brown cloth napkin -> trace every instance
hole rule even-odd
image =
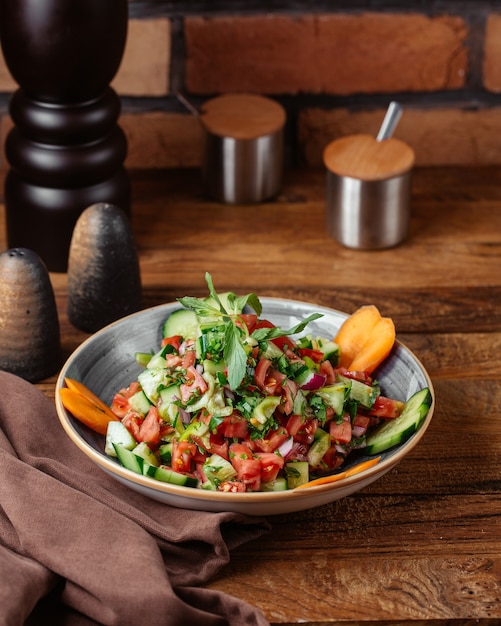
[[[124,626],[225,626],[267,626],[268,622],[258,610],[235,597],[200,587],[229,562],[230,550],[270,530],[267,520],[230,513],[211,513],[178,509],[150,500],[120,484],[95,465],[69,440],[58,420],[54,405],[35,386],[12,374],[0,371],[0,626],[48,624],[74,626],[97,624]]]

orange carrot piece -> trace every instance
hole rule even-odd
[[[82,383],[76,380],[69,378],[65,377],[65,382],[67,387],[82,395],[86,397],[104,412],[109,414],[110,418],[115,417],[110,408],[96,395],[87,387]]]
[[[93,430],[101,434],[106,435],[108,424],[111,420],[118,421],[118,418],[110,412],[110,413],[104,411],[90,399],[86,396],[72,389],[66,387],[59,390],[60,397],[64,407],[77,419]]]
[[[339,366],[348,368],[367,340],[375,326],[381,318],[379,310],[373,305],[366,305],[359,308],[344,321],[339,330],[334,340],[340,349],[340,353]]]
[[[347,477],[355,475],[375,465],[380,461],[380,456],[374,459],[370,459],[355,466],[343,472],[337,474],[321,477],[308,482],[295,488],[299,489],[328,484],[338,481]]]
[[[352,371],[363,371],[371,374],[376,368],[389,354],[394,344],[396,336],[395,326],[391,318],[386,317],[382,317],[375,325],[362,346],[348,367]]]

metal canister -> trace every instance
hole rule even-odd
[[[284,143],[283,133],[286,117],[283,107],[278,103],[262,96],[250,94],[227,94],[208,101],[202,108],[200,118],[204,132],[203,165],[203,174],[206,191],[215,199],[225,203],[236,204],[257,203],[274,197],[280,190],[282,182]]]
[[[324,162],[327,168],[327,185],[326,208],[327,230],[334,239],[346,247],[370,250],[382,249],[396,246],[403,242],[408,236],[411,212],[411,178],[414,154],[410,147],[397,139],[389,139],[379,142],[369,135],[355,135],[338,140],[329,145],[324,152]]]

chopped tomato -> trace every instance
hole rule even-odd
[[[361,436],[366,433],[371,421],[370,417],[361,414],[357,414],[353,421],[353,428],[358,430],[358,436]]]
[[[243,443],[232,443],[229,448],[230,456],[230,461],[237,472],[237,478],[245,484],[248,491],[259,491],[261,482],[261,464],[259,459],[255,458],[249,446]]]
[[[257,386],[268,395],[281,395],[282,391],[282,385],[286,378],[286,375],[271,366],[272,362],[266,358],[261,358],[255,368],[254,377]]]
[[[160,420],[156,406],[151,406],[145,418],[139,427],[139,431],[136,440],[140,442],[145,442],[155,447],[160,441]]]
[[[227,440],[221,435],[211,434],[209,438],[210,445],[209,452],[217,454],[229,461],[229,445]]]
[[[284,458],[275,453],[269,453],[264,452],[260,453],[256,453],[261,465],[261,482],[270,482],[276,479],[278,472],[284,467]]]
[[[178,472],[185,473],[190,472],[192,467],[192,463],[197,451],[197,446],[193,443],[186,441],[175,441],[173,445],[172,456],[172,461],[171,463],[172,469]]]
[[[258,318],[256,314],[240,314],[239,317],[245,324],[247,327],[249,334],[251,334],[255,328],[257,323]]]
[[[175,335],[175,336],[163,338],[162,343],[161,341],[161,346],[164,347],[168,345],[173,347],[178,353],[181,345],[183,341],[183,337],[180,335]]]
[[[314,362],[318,364],[324,360],[325,356],[322,351],[309,348],[301,348],[297,351],[301,357],[308,357]]]
[[[380,395],[376,399],[370,411],[370,415],[387,419],[393,419],[399,417],[405,404],[406,403]]]
[[[130,387],[120,389],[115,395],[110,408],[115,415],[120,418],[124,417],[129,410],[129,406],[128,399],[138,391],[140,387],[138,382],[134,381],[128,386]]]
[[[372,377],[368,373],[361,371],[351,371],[343,367],[335,367],[335,372],[344,377],[354,379],[369,385],[371,385],[373,381]]]
[[[288,415],[292,413],[294,404],[294,400],[297,394],[297,387],[296,383],[288,379],[282,384],[282,397],[281,402],[278,408],[283,414]]]
[[[335,469],[339,467],[344,463],[345,457],[338,452],[335,445],[331,445],[327,451],[322,458],[321,464],[319,468],[316,468],[317,472],[319,470],[329,471]]]
[[[253,449],[260,452],[271,453],[278,449],[290,436],[287,430],[282,427],[281,427],[269,432],[266,438],[259,438],[252,441]]]
[[[333,421],[330,423],[329,432],[331,439],[336,442],[342,444],[346,444],[350,442],[352,437],[352,427],[350,419],[343,419],[342,423],[337,423]]]
[[[138,440],[140,425],[143,421],[143,417],[139,413],[132,411],[128,411],[126,415],[123,417],[122,422],[123,424],[135,439]]]
[[[262,389],[264,388],[266,376],[269,369],[271,365],[271,360],[265,358],[261,358],[257,364],[254,373],[254,379],[257,386]]]
[[[320,374],[326,377],[325,385],[330,385],[336,383],[336,373],[332,364],[329,360],[324,360],[320,365],[319,370],[319,374]]]
[[[166,365],[169,368],[174,368],[182,365],[183,360],[182,357],[178,354],[174,353],[169,354],[165,355]]]
[[[199,389],[201,396],[207,391],[208,387],[206,382],[193,365],[191,365],[187,370],[186,374],[187,382],[180,386],[181,396],[182,401],[186,402],[195,391]]]
[[[246,486],[243,482],[235,481],[224,481],[219,484],[218,489],[219,491],[235,493],[242,492],[246,492],[247,490]]]
[[[287,430],[293,437],[294,441],[304,444],[312,444],[316,430],[318,426],[318,421],[314,419],[306,419],[301,415],[294,414],[290,417],[287,423]]]
[[[248,423],[246,419],[235,410],[231,415],[224,417],[222,422],[217,428],[217,433],[229,439],[246,439],[248,432]]]
[[[189,368],[190,367],[194,365],[196,361],[196,351],[193,349],[188,349],[190,350],[186,350],[182,358],[181,365],[182,368],[188,370]]]

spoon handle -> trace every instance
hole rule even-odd
[[[376,139],[380,141],[387,139],[392,135],[395,128],[398,123],[402,114],[402,106],[398,102],[392,101],[388,108],[383,121]]]

